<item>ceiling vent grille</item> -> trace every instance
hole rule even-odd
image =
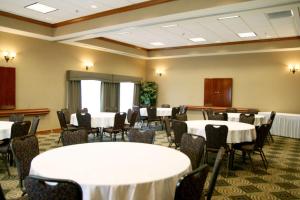
[[[269,13],[265,14],[267,15],[269,19],[276,19],[283,18],[292,17],[293,15],[293,14],[292,10],[286,10],[288,11],[284,11]]]

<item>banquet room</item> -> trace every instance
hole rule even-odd
[[[212,1],[198,0],[90,0],[86,1],[72,0],[0,0],[0,199],[17,199],[50,200],[54,199],[87,200],[177,200],[222,199],[235,200],[264,199],[279,200],[300,199],[300,95],[299,91],[300,77],[300,0],[216,0]]]

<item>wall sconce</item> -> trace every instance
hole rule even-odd
[[[86,70],[88,70],[88,69],[93,67],[95,65],[91,62],[85,62],[84,67],[85,65]]]
[[[299,64],[289,64],[288,68],[291,73],[295,74],[295,72],[299,71],[300,67]]]
[[[3,51],[3,53],[2,53],[5,60],[7,63],[9,60],[13,60],[16,56],[16,53],[14,52]]]
[[[162,70],[156,70],[156,74],[161,77],[164,73]]]

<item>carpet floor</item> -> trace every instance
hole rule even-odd
[[[226,176],[226,160],[223,164],[212,199],[245,200],[281,200],[300,199],[300,140],[282,137],[274,137],[275,142],[270,144],[265,145],[264,149],[269,165],[268,171],[264,169],[260,156],[257,154],[253,154],[253,161],[255,165],[255,171],[251,171],[251,166],[249,162],[243,163],[241,157],[237,155],[235,157],[234,166],[234,170],[230,172],[229,176]],[[12,174],[9,178],[2,162],[0,162],[0,183],[5,193],[7,200],[21,196],[22,193],[19,187],[17,172],[15,167],[10,167],[11,173]],[[56,132],[48,134],[38,135],[40,150],[42,152],[61,146],[61,143],[57,143],[59,136]],[[168,144],[165,132],[161,131],[156,131],[155,144],[166,146],[168,146]],[[209,164],[212,167],[214,160],[213,156],[210,156]],[[92,135],[90,138],[90,142],[98,142]],[[208,181],[206,181],[206,188],[208,184]]]

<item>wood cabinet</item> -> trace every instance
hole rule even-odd
[[[204,81],[204,105],[207,106],[232,107],[232,78],[206,78]]]
[[[15,83],[16,79],[15,68],[9,67],[0,67],[0,109],[14,109],[16,104],[15,93],[16,88]]]

